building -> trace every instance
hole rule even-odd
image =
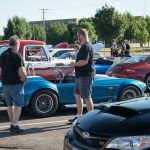
[[[46,27],[55,22],[61,22],[65,24],[71,23],[75,23],[78,24],[79,20],[80,19],[74,18],[70,19],[62,19],[52,20],[38,21],[30,21],[29,24],[32,25],[38,24],[39,25],[44,25],[45,23],[45,27]]]

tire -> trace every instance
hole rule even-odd
[[[146,91],[148,91],[149,93],[150,89],[150,74],[146,76],[145,81],[146,87]]]
[[[49,90],[40,90],[42,91],[38,91],[32,98],[28,108],[30,113],[36,116],[41,117],[48,117],[53,115],[56,111],[58,107],[58,99],[55,93]]]
[[[128,100],[138,97],[142,96],[141,95],[141,92],[140,91],[137,87],[130,85],[131,86],[127,86],[125,87],[121,90],[119,95],[117,101],[121,101]]]

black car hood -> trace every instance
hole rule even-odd
[[[86,114],[78,120],[77,126],[83,131],[85,131],[98,135],[120,136],[128,136],[133,135],[131,136],[138,135],[145,135],[150,134],[150,100],[142,100],[142,102],[139,101],[139,105],[137,104],[138,102],[132,102],[128,103],[122,105],[116,104],[118,105],[113,105],[103,110],[94,110]],[[129,108],[129,104],[131,105]]]

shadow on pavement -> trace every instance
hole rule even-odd
[[[56,113],[52,116],[50,118],[57,117],[75,115],[76,113],[76,108],[68,108],[66,109],[58,109]],[[39,119],[41,118],[39,117],[33,116],[33,115],[29,113],[26,109],[23,109],[21,114],[20,121],[26,120]],[[7,115],[7,110],[5,109],[1,110],[0,108],[0,123],[1,123],[9,122],[8,113]],[[50,117],[46,117],[48,118]]]
[[[46,127],[38,127],[40,128],[36,127],[27,129],[25,129],[25,132],[21,134],[11,133],[9,130],[9,129],[0,130],[0,138],[8,137],[12,136],[27,135],[32,134],[36,134],[44,132],[56,131],[57,130],[69,129],[70,127],[70,125],[68,124],[63,124],[61,125],[57,125]]]

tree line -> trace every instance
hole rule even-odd
[[[107,43],[110,43],[113,38],[114,40],[114,38],[118,41],[122,41],[123,39],[127,39],[132,42],[137,41],[135,42],[140,42],[142,46],[142,44],[150,41],[150,18],[149,16],[143,17],[135,17],[131,14],[128,12],[122,14],[115,10],[115,8],[111,6],[105,5],[103,6],[97,10],[94,17],[90,18],[81,19],[78,24],[74,23],[65,24],[61,22],[55,22],[46,27],[46,29],[41,25],[39,25],[35,24],[34,26],[30,24],[26,20],[26,19],[21,17],[15,16],[9,19],[8,18],[7,27],[4,28],[4,35],[0,36],[0,40],[4,40],[15,34],[19,36],[22,39],[32,39],[37,40],[46,41],[47,44],[51,44],[54,45],[58,43],[66,41],[70,44],[73,44],[77,39],[76,34],[79,28],[86,28],[88,31],[90,40],[94,43],[99,40],[103,40]]]

